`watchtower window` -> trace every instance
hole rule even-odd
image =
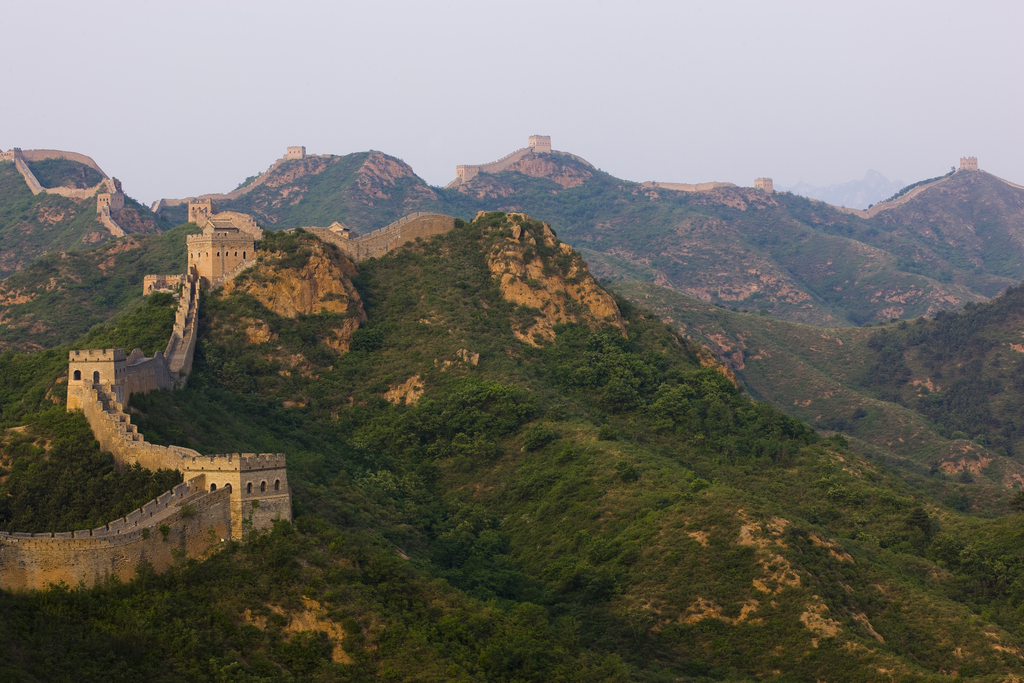
[[[226,490],[230,493],[232,492],[232,485],[229,483],[225,485]]]
[[[79,381],[81,380],[81,371],[79,370],[75,370],[74,373],[74,380]]]
[[[251,494],[253,490],[253,486],[251,482],[247,484],[247,493]]]
[[[214,483],[213,482],[210,486],[210,490],[211,492],[216,491],[217,487],[218,486]]]
[[[280,480],[276,480],[274,485],[274,489],[275,491],[279,491],[280,489]]]
[[[93,376],[93,383],[99,384],[100,380],[100,374],[98,371],[94,371]]]
[[[246,257],[246,253],[247,252],[243,251],[242,256],[243,259],[247,258]]]
[[[266,482],[264,481],[262,482],[261,483],[261,492],[265,492],[266,490]]]

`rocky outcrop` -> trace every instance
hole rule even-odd
[[[308,259],[300,266],[290,267],[287,262],[295,256],[277,252],[260,256],[257,264],[242,277],[226,283],[222,290],[225,295],[238,291],[251,295],[267,308],[278,315],[289,318],[322,313],[334,313],[346,316],[333,330],[333,335],[324,341],[340,353],[348,352],[352,335],[366,317],[361,300],[350,279],[357,273],[355,265],[348,259],[317,240],[310,239],[303,248],[309,251]],[[252,340],[263,339],[270,340],[268,327],[265,335],[261,333],[265,325],[262,321],[249,320],[247,335]]]
[[[513,318],[513,331],[520,340],[535,346],[555,339],[554,325],[564,323],[579,323],[594,328],[606,325],[617,327],[625,336],[625,322],[613,297],[599,285],[590,274],[583,258],[568,245],[557,240],[548,225],[532,220],[524,214],[506,214],[505,222],[492,230],[493,241],[488,252],[488,265],[493,277],[499,280],[501,293],[504,298],[522,307]]]

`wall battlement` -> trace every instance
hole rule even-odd
[[[111,574],[129,580],[141,562],[150,562],[159,569],[169,566],[174,559],[171,550],[181,548],[196,556],[224,538],[242,538],[248,529],[266,529],[277,519],[291,520],[291,492],[287,480],[285,455],[278,453],[234,453],[205,456],[189,448],[148,444],[123,407],[133,393],[175,388],[188,377],[194,352],[198,314],[200,275],[195,265],[190,265],[189,272],[181,276],[147,276],[143,283],[147,293],[158,283],[183,284],[167,351],[147,358],[139,348],[126,355],[123,349],[77,349],[69,352],[68,410],[82,410],[102,448],[112,453],[118,466],[138,464],[151,470],[174,469],[185,473],[187,481],[118,520],[99,528],[54,534],[0,534],[0,588],[40,588],[57,581],[92,584]],[[208,219],[207,228],[212,231],[213,221]],[[192,506],[186,515],[185,502]]]
[[[447,232],[454,228],[455,220],[452,216],[427,212],[417,212],[406,216],[384,227],[362,236],[353,239],[342,233],[323,227],[304,227],[323,241],[336,245],[347,257],[357,263],[368,258],[379,257],[417,238],[423,238]]]

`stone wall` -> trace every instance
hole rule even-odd
[[[177,287],[186,283],[186,274],[176,274],[174,275],[144,275],[143,290],[144,297],[154,292],[171,292],[176,291]]]
[[[672,183],[648,181],[641,184],[644,187],[656,187],[670,190],[688,192],[705,192],[724,187],[735,187],[734,183],[724,182],[709,182],[693,184],[681,183]]]
[[[22,150],[21,153],[26,160],[32,162],[48,159],[58,159],[62,158],[84,164],[96,171],[105,178],[107,178],[106,174],[96,163],[92,158],[78,153],[58,150]]]
[[[96,529],[53,534],[0,533],[0,589],[40,589],[50,584],[63,582],[72,587],[81,583],[91,586],[109,576],[116,576],[125,582],[134,577],[140,564],[148,561],[158,572],[170,566],[177,560],[173,551],[180,551],[183,557],[198,557],[231,535],[230,493],[226,490],[208,491],[205,475],[197,475],[126,516]],[[164,535],[160,526],[166,526],[168,533]]]
[[[446,215],[424,212],[418,212],[407,216],[385,227],[355,239],[346,238],[328,228],[316,227],[302,228],[313,233],[323,241],[336,245],[349,258],[357,263],[368,258],[380,257],[410,241],[448,232],[454,228],[455,218]]]
[[[267,181],[274,170],[284,163],[298,157],[289,157],[289,151],[294,148],[288,147],[284,157],[277,160],[264,172],[250,183],[229,193],[210,193],[201,195],[197,198],[163,198],[153,203],[151,210],[157,212],[164,208],[175,206],[197,200],[232,200],[247,194]],[[302,147],[303,158],[305,158],[305,148]]]

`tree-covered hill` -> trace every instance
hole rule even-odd
[[[558,233],[578,246],[599,275],[608,279],[654,283],[711,303],[763,310],[776,317],[811,324],[840,326],[918,316],[989,299],[1024,277],[1024,191],[981,171],[964,171],[948,176],[905,203],[866,219],[819,202],[785,193],[765,194],[750,188],[725,187],[697,194],[620,180],[568,155],[529,154],[509,170],[498,174],[483,173],[451,189],[430,188],[401,161],[373,151],[341,157],[322,156],[286,162],[262,185],[222,208],[254,213],[267,229],[328,224],[337,219],[364,234],[412,211],[443,211],[469,220],[478,212],[499,209],[546,216]]]
[[[147,573],[129,584],[0,596],[0,670],[13,679],[195,680],[640,681],[713,680],[1005,680],[1024,675],[1019,516],[1008,508],[987,516],[968,514],[886,464],[748,397],[708,355],[645,309],[604,297],[577,255],[533,219],[496,213],[352,269],[301,232],[267,238],[263,258],[276,274],[257,270],[228,290],[204,296],[195,368],[184,390],[133,396],[129,407],[146,438],[212,452],[285,451],[294,492],[295,521],[242,545],[230,543],[203,561],[189,560],[160,577]],[[289,283],[314,260],[332,263],[347,303],[294,312],[264,294],[276,278]],[[33,355],[9,353],[0,362],[10,381],[34,387]],[[21,422],[38,425],[55,395],[34,391],[38,413],[21,400]],[[337,330],[360,309],[366,318],[344,346],[337,344]]]
[[[185,224],[160,235],[131,235],[107,241],[87,249],[49,254],[36,259],[31,264],[0,282],[0,349],[46,349],[69,344],[83,336],[92,328],[141,305],[144,300],[142,286],[144,275],[185,272],[186,264],[185,235],[198,232],[195,224]]]
[[[0,279],[18,271],[40,256],[83,249],[112,238],[109,230],[97,220],[95,198],[75,200],[45,193],[33,196],[13,162],[1,161],[0,166]],[[97,172],[82,163],[61,159],[34,162],[29,165],[44,187],[63,187],[83,188],[95,186],[101,178]],[[125,198],[125,208],[118,213],[119,224],[127,233],[144,234],[157,233],[171,226],[129,196]]]
[[[623,295],[656,311],[660,317],[699,343],[707,343],[754,394],[783,408],[786,412],[821,429],[839,432],[871,444],[889,456],[905,461],[905,466],[955,504],[979,510],[1001,509],[1011,489],[1024,486],[1024,443],[1020,429],[1024,393],[1021,331],[1024,327],[1024,297],[1019,286],[985,304],[970,304],[961,312],[940,311],[935,316],[860,328],[821,328],[776,320],[764,315],[712,306],[652,285],[619,282],[615,288]]]

